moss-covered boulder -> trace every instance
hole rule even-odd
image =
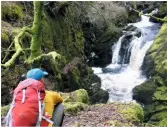
[[[59,94],[63,97],[64,101],[65,111],[66,113],[75,114],[78,112],[87,108],[89,103],[89,99],[87,91],[83,89],[80,89],[73,92],[67,93],[63,93]]]
[[[133,90],[133,99],[134,99],[143,104],[148,104],[152,103],[153,100],[152,99],[153,95],[156,90],[156,88],[157,88],[152,80],[149,80],[140,85],[136,86]]]
[[[79,102],[88,104],[89,103],[89,99],[87,91],[83,89],[80,89],[73,92],[67,93],[63,93],[59,94],[63,97],[65,103],[68,102]]]

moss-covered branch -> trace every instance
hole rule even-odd
[[[14,63],[16,59],[20,54],[23,50],[20,44],[22,39],[24,38],[25,32],[29,31],[30,30],[26,27],[24,27],[21,31],[14,39],[14,43],[16,52],[14,53],[10,60],[5,63],[6,64],[0,64],[4,67],[9,67]]]
[[[52,57],[54,61],[55,60],[56,60],[57,57],[58,59],[62,56],[61,55],[54,51],[52,52],[48,52],[50,53],[40,55],[30,60],[26,61],[25,62],[29,64],[31,64],[35,61],[37,61],[43,58],[44,57]]]
[[[127,2],[125,2],[125,6],[129,9],[134,11],[138,13],[139,16],[143,15],[154,18],[155,19],[158,21],[165,22],[167,22],[167,18],[166,17],[162,18],[159,18],[150,13],[151,14],[143,14],[143,12],[136,9],[135,9],[127,4]]]
[[[33,59],[41,55],[41,40],[40,38],[41,34],[42,20],[42,16],[43,2],[39,1],[35,1],[34,4],[34,20],[33,25],[31,29],[32,29],[32,36],[31,45],[30,50],[31,48],[31,54],[28,60],[31,62]]]
[[[167,17],[163,18],[164,19],[160,18],[159,18],[150,14],[145,14],[145,16],[151,17],[157,20],[157,21],[166,22],[167,22]]]

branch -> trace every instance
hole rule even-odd
[[[8,51],[5,55],[5,56],[2,61],[2,63],[4,63],[6,59],[9,54]],[[14,40],[10,45],[7,50],[11,50],[10,49],[14,43]]]
[[[15,61],[16,59],[20,54],[23,50],[20,44],[22,39],[23,39],[25,32],[29,31],[30,29],[26,27],[23,27],[23,28],[19,34],[14,38],[14,43],[16,52],[14,53],[10,60],[8,60],[5,64],[1,64],[2,67],[6,67],[6,68],[11,66]],[[10,49],[10,46],[9,47]]]
[[[54,61],[55,60],[58,58],[59,60],[61,57],[61,55],[54,51],[51,52],[47,53],[48,54],[43,54],[39,56],[38,56],[31,60],[29,58],[26,62],[25,60],[25,63],[31,64],[35,61],[37,61],[43,58],[44,57],[52,57]]]
[[[167,22],[167,18],[166,17],[162,19],[163,18],[159,18],[155,16],[154,17],[152,13],[148,14],[143,14],[143,12],[141,11],[139,11],[127,5],[127,2],[125,2],[125,6],[131,10],[132,10],[138,13],[139,16],[143,15],[154,18],[155,19],[158,21]]]
[[[151,17],[157,20],[158,21],[167,22],[167,18],[166,17],[162,19],[163,18],[159,18],[150,14],[143,14],[146,16]]]

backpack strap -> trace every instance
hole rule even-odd
[[[53,125],[54,122],[48,118],[44,116],[42,116],[42,118],[52,125]]]
[[[26,102],[25,101],[26,91],[26,89],[23,89],[22,92],[23,92],[22,99],[22,103]]]
[[[45,102],[41,103],[40,93],[41,92],[37,90],[38,98],[39,111],[39,115],[38,120],[36,126],[36,127],[40,127],[41,122],[42,120],[42,116],[44,111],[44,107],[45,107],[44,103]]]
[[[4,121],[5,123],[5,127],[12,127],[12,110],[15,105],[15,95],[14,97],[9,110],[7,116],[6,116]]]

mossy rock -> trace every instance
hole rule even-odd
[[[153,99],[157,101],[166,101],[167,103],[167,86],[161,86],[163,87],[158,87],[155,93],[154,94]]]
[[[8,1],[10,2],[5,2],[3,1],[1,5],[1,11],[2,9],[1,13],[1,17],[3,20],[7,20],[12,21],[13,20],[14,21],[19,20],[23,18],[23,11],[21,5],[17,4],[13,2]]]
[[[65,104],[67,102],[79,102],[87,104],[89,103],[89,99],[87,91],[83,89],[80,89],[73,92],[69,93],[61,93],[61,95],[64,99]]]
[[[78,102],[66,102],[65,104],[64,102],[65,109],[65,113],[74,114],[78,113],[78,112],[86,109],[87,107],[88,109],[88,105],[84,103]]]
[[[165,110],[163,110],[156,113],[151,116],[148,122],[151,123],[155,124],[156,125],[160,124],[160,122],[161,122],[165,119],[167,118],[167,109]]]
[[[163,127],[167,127],[167,118],[166,118],[162,120],[158,123],[158,126]]]
[[[136,124],[142,123],[144,119],[144,113],[142,108],[139,104],[135,103],[131,102],[133,103],[129,103],[126,107],[126,105],[120,106],[121,108],[120,107],[120,112],[125,120],[126,120],[131,123]]]
[[[1,107],[1,116],[6,116],[10,108],[10,105],[6,105],[6,106]]]
[[[133,90],[133,99],[134,99],[141,103],[146,105],[147,104],[151,103],[152,101],[152,97],[154,93],[155,92],[157,87],[156,88],[155,83],[154,81],[150,79],[151,80],[148,80],[140,85],[136,86]]]

